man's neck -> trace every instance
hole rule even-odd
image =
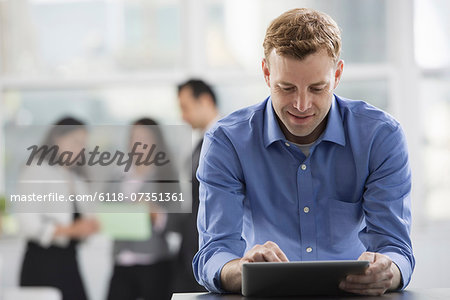
[[[309,144],[315,142],[321,135],[324,131],[327,125],[328,115],[327,115],[318,126],[314,129],[312,133],[307,136],[297,136],[292,134],[287,128],[281,120],[280,120],[277,115],[277,120],[283,133],[288,141],[298,144]]]
[[[205,119],[204,126],[203,126],[199,129],[203,132],[205,132],[218,120],[219,116],[218,112],[215,110],[214,112],[208,115]]]

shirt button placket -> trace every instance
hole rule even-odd
[[[309,167],[311,166],[302,162],[299,167],[299,177],[300,181],[299,190],[301,192],[299,196],[300,202],[300,212],[302,215],[300,218],[300,227],[302,239],[302,244],[304,245],[302,257],[308,260],[312,260],[317,259],[317,251],[314,250],[316,246],[316,231],[315,216],[310,212],[313,208],[314,198],[313,200],[314,195],[312,183],[311,173]]]

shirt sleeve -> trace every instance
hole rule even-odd
[[[20,232],[22,236],[39,244],[42,248],[47,248],[53,245],[63,247],[67,246],[70,241],[70,238],[66,236],[61,236],[55,237],[54,235],[57,225],[58,227],[57,218],[61,221],[67,221],[71,218],[71,214],[61,213],[53,213],[53,218],[46,218],[45,214],[41,213],[18,213],[16,215],[20,228]]]
[[[207,133],[204,139],[197,176],[200,184],[199,193],[199,208],[197,222],[199,234],[199,250],[193,260],[193,267],[196,280],[210,291],[220,293],[224,292],[220,284],[220,273],[223,266],[229,261],[242,257],[246,247],[246,243],[242,236],[243,217],[244,209],[243,205],[245,194],[241,165],[235,150],[230,140],[222,133],[218,133],[216,129],[215,133]]]
[[[366,223],[366,227],[360,234],[360,239],[369,251],[376,252],[389,256],[398,267],[402,276],[402,281],[400,289],[404,289],[409,283],[415,264],[410,237],[411,217],[411,201],[410,197],[411,187],[411,172],[409,167],[407,146],[404,134],[399,124],[396,128],[384,126],[375,135],[371,149],[369,167],[369,176],[367,180],[363,197],[363,205]]]
[[[22,236],[37,243],[45,249],[53,245],[64,247],[69,244],[70,238],[66,236],[54,236],[55,231],[59,225],[68,226],[72,221],[72,204],[67,202],[70,211],[66,212],[54,212],[53,207],[54,203],[50,202],[38,202],[39,206],[37,210],[41,212],[29,212],[23,213],[20,208],[21,202],[15,204],[15,208],[19,213],[16,214],[21,236]],[[39,179],[42,180],[54,180],[58,176],[62,177],[58,167],[39,166],[33,166],[25,168],[19,179],[17,189],[18,193],[24,195],[29,195],[33,194],[40,195],[45,195],[51,192],[56,192],[67,195],[65,186],[62,190],[56,189],[49,189],[50,184],[29,184],[27,181]],[[66,206],[66,203],[61,204]]]

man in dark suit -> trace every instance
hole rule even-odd
[[[183,120],[192,126],[193,129],[200,130],[202,138],[195,145],[192,155],[192,213],[186,216],[181,227],[182,241],[179,254],[176,273],[175,288],[175,292],[186,292],[205,291],[205,289],[197,283],[193,275],[192,266],[192,261],[193,257],[198,250],[198,233],[196,224],[199,201],[199,183],[196,177],[196,171],[198,167],[201,148],[203,140],[203,135],[218,119],[217,101],[212,88],[202,80],[192,79],[183,83],[178,86],[178,94],[179,102],[182,113]]]

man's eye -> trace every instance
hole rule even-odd
[[[294,90],[294,87],[282,87],[282,90],[286,92],[289,92]]]
[[[323,91],[323,88],[310,88],[311,91],[315,93],[317,93]]]

